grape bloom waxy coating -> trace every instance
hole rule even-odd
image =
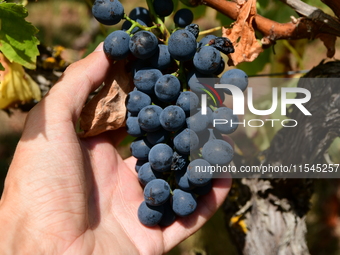
[[[209,194],[214,186],[214,175],[206,169],[216,164],[229,164],[233,158],[234,152],[232,147],[222,136],[234,132],[238,126],[219,125],[214,128],[213,119],[222,119],[237,122],[237,116],[232,114],[232,109],[223,106],[223,101],[228,90],[214,89],[212,83],[232,84],[244,91],[248,84],[248,77],[242,70],[234,69],[224,72],[225,62],[220,53],[229,54],[235,50],[228,38],[211,35],[199,37],[199,25],[192,23],[194,19],[191,9],[174,10],[173,0],[153,0],[150,10],[140,7],[133,8],[128,15],[124,14],[124,8],[118,0],[95,0],[92,10],[93,14],[98,21],[106,25],[118,24],[122,19],[122,26],[108,35],[104,42],[104,52],[111,61],[120,61],[131,75],[131,80],[135,87],[127,96],[125,104],[127,110],[126,125],[127,133],[134,138],[130,145],[131,155],[138,159],[135,168],[143,193],[144,198],[136,212],[141,223],[147,227],[159,226],[166,227],[170,225],[180,217],[189,217],[196,210],[198,203],[197,197]],[[162,22],[163,17],[173,15],[175,30],[168,30]],[[203,106],[201,100],[203,94],[207,96],[207,104]],[[202,79],[215,79],[210,82],[202,82]],[[202,109],[207,111],[204,115]]]

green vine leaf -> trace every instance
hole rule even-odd
[[[0,50],[11,62],[15,62],[20,64],[24,66],[29,69],[35,69],[36,65],[36,57],[40,54],[37,45],[39,44],[39,40],[34,36],[38,31],[38,29],[30,23],[25,20],[28,14],[27,9],[24,8],[24,6],[12,3],[0,2]]]

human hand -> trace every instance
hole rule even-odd
[[[0,202],[0,225],[3,230],[0,234],[0,254],[148,254],[161,254],[168,251],[200,228],[215,212],[225,199],[230,187],[231,179],[215,179],[212,191],[207,195],[200,197],[197,210],[191,215],[185,218],[180,218],[170,226],[165,228],[155,227],[149,228],[142,225],[137,218],[137,210],[144,197],[134,167],[136,161],[133,157],[123,160],[115,148],[124,136],[124,130],[110,131],[94,137],[80,139],[75,132],[75,125],[80,115],[83,106],[90,92],[94,91],[103,81],[110,82],[106,77],[112,66],[99,45],[97,50],[84,59],[73,64],[67,69],[59,81],[42,101],[34,107],[28,115],[22,137],[18,145],[5,182],[5,189]]]

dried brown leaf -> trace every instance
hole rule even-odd
[[[115,130],[125,125],[126,110],[125,103],[127,95],[132,89],[132,81],[130,76],[125,69],[125,61],[119,61],[114,64],[112,69],[114,73],[112,75],[112,83],[106,84],[85,106],[82,111],[80,118],[80,127],[84,132],[80,136],[85,137],[94,136],[109,130]]]
[[[261,43],[256,39],[254,29],[252,25],[255,16],[257,12],[256,9],[256,0],[247,0],[241,8],[237,19],[231,28],[223,29],[222,32],[222,36],[227,37],[231,40],[235,48],[235,52],[229,55],[229,65],[236,65],[243,62],[252,62],[263,50]]]
[[[337,37],[335,35],[327,34],[319,34],[317,37],[322,41],[327,49],[327,57],[330,58],[334,57],[336,50],[335,45]]]

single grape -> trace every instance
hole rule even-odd
[[[172,208],[176,215],[181,216],[187,216],[191,214],[196,210],[197,206],[197,202],[195,197],[192,193],[184,191],[180,189],[175,189],[173,192]]]
[[[186,117],[184,112],[183,109],[178,106],[172,105],[165,107],[160,116],[160,122],[163,128],[168,131],[173,132],[171,131],[176,131],[183,127],[185,125]]]
[[[159,70],[151,68],[146,68],[144,69],[138,70],[134,76],[134,83],[138,90],[150,95],[154,93],[154,88],[155,84],[157,81],[162,75],[162,74]]]
[[[162,206],[151,206],[145,203],[147,202],[143,201],[140,205],[138,209],[138,217],[141,223],[146,226],[153,227],[151,226],[156,226],[161,220],[164,213],[164,207]]]
[[[203,159],[195,159],[188,165],[187,172],[188,179],[190,183],[197,187],[207,185],[211,180],[213,176],[213,174],[210,169],[211,166],[208,161],[207,161]]]
[[[156,36],[152,33],[148,31],[138,31],[132,36],[130,40],[129,45],[130,50],[134,56],[140,59],[145,59],[149,58],[156,52],[158,45],[158,40]]]
[[[132,156],[136,157],[138,159],[143,160],[147,160],[148,158],[149,153],[151,149],[152,145],[147,141],[145,137],[140,137],[142,138],[138,138],[131,143],[130,148]]]
[[[149,153],[148,158],[151,167],[155,170],[160,172],[164,172],[170,170],[172,163],[173,151],[172,149],[169,145],[162,143],[153,146]]]
[[[122,4],[117,0],[95,0],[95,1],[92,7],[92,13],[94,17],[95,17],[97,21],[105,25],[114,25],[120,22],[120,21],[123,17],[124,13],[124,8]]]
[[[175,179],[177,184],[179,188],[185,191],[189,191],[193,189],[194,187],[189,181],[186,169],[185,170],[177,171],[175,173]]]
[[[144,199],[145,201],[148,205],[157,206],[164,204],[169,198],[170,196],[170,187],[168,183],[162,179],[154,179],[147,183],[144,189]]]
[[[212,47],[208,46],[204,46],[200,48],[199,48],[195,55],[194,54],[193,62],[195,67],[200,73],[207,74],[212,74],[218,70],[221,60],[222,59],[219,51]]]
[[[130,11],[129,16],[132,20],[138,20],[138,19],[144,22],[145,24],[150,25],[152,21],[151,20],[149,10],[143,7],[136,7]]]
[[[182,108],[186,115],[187,116],[189,116],[191,111],[194,111],[199,105],[199,99],[197,95],[191,91],[184,91],[186,92],[181,92],[176,102],[176,105]]]
[[[186,61],[192,59],[192,58],[195,54],[197,46],[197,44],[195,36],[189,31],[185,29],[181,29],[172,33],[168,41],[168,49],[171,56],[172,57],[177,60],[182,61]]]
[[[138,173],[140,169],[142,166],[143,165],[149,161],[145,160],[140,160],[138,159],[136,163],[135,168],[136,172]]]
[[[214,35],[208,35],[204,37],[199,41],[198,47],[208,46],[210,45],[210,41],[216,38],[216,36]]]
[[[195,132],[192,130],[187,128],[175,136],[174,141],[173,139],[175,149],[180,153],[182,154],[189,155],[191,151],[197,150],[199,142],[199,138]]]
[[[152,66],[153,67],[157,69],[162,70],[169,68],[169,67],[171,64],[172,59],[168,50],[168,45],[158,44],[158,48],[154,55],[150,58],[150,62]]]
[[[114,60],[120,60],[126,58],[130,52],[129,46],[130,36],[125,32],[121,30],[117,30],[108,35],[104,41],[104,47],[103,45],[104,52],[108,58],[110,58]]]
[[[127,118],[126,123],[127,133],[132,136],[135,137],[140,137],[144,135],[145,133],[145,131],[141,129],[139,124],[138,122],[138,118],[133,116],[131,116]]]
[[[230,134],[234,132],[237,129],[238,125],[239,124],[232,124],[238,122],[238,118],[236,114],[235,116],[232,109],[225,107],[220,107],[215,110],[212,115],[213,120],[223,120],[223,123],[225,124],[218,124],[222,122],[220,122],[216,121],[214,128],[223,134]]]
[[[131,91],[128,95],[126,101],[126,107],[128,111],[135,115],[137,115],[140,111],[143,108],[147,106],[151,105],[151,98],[146,94],[140,91]]]
[[[149,105],[151,106],[147,106],[140,110],[138,114],[138,121],[141,128],[142,129],[148,132],[152,132],[156,131],[161,128],[161,124],[159,118],[162,111],[162,108],[156,105]]]
[[[158,16],[163,17],[169,16],[173,11],[174,9],[174,5],[172,0],[154,0],[153,5],[155,12]]]
[[[211,115],[209,109],[211,108],[207,108],[207,114],[208,115],[203,115],[201,111],[199,111],[195,114],[191,116],[186,119],[187,127],[192,130],[197,134],[198,134],[206,130],[210,124],[211,122]]]
[[[212,189],[212,181],[213,180],[209,181],[206,185],[198,187],[196,187],[191,191],[195,194],[201,196],[208,194]]]
[[[205,144],[202,149],[202,157],[212,165],[226,166],[227,165],[232,161],[234,153],[232,146],[227,142],[223,140],[217,139],[212,139]]]
[[[243,91],[245,91],[248,85],[248,78],[247,74],[243,71],[239,69],[230,69],[222,74],[220,81],[221,84],[225,84],[232,85],[236,86]],[[229,89],[225,88],[224,90],[227,94],[231,95],[231,91]]]
[[[171,226],[169,225],[173,224],[176,219],[176,214],[173,212],[171,204],[170,199],[163,205],[162,205],[164,208],[164,212],[161,221],[159,222],[159,226],[164,227]]]
[[[180,9],[175,13],[174,18],[174,23],[178,26],[183,28],[192,23],[194,17],[193,13],[190,9],[182,8],[184,9]]]
[[[170,74],[165,74],[157,80],[157,81],[154,88],[155,94],[160,101],[165,102],[171,102],[177,99],[180,93],[181,87],[180,80],[179,82],[178,78]]]
[[[140,167],[140,168],[138,172],[138,178],[141,184],[144,186],[151,181],[155,179],[158,179],[162,177],[162,173],[158,172],[159,171],[154,171],[151,167],[149,162],[148,162],[144,164]]]
[[[192,92],[199,94],[205,93],[204,91],[205,87],[203,84],[207,79],[211,79],[214,77],[211,75],[203,74],[196,70],[192,70],[188,73],[187,77],[187,81],[190,88]]]

